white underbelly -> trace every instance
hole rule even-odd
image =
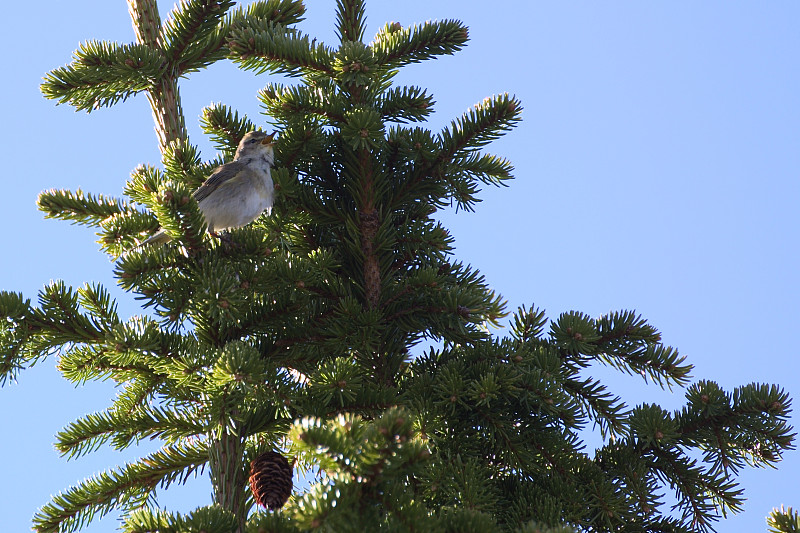
[[[201,202],[200,207],[205,216],[209,231],[219,231],[243,226],[253,221],[265,210],[271,206],[270,198],[260,194],[245,195],[237,201],[227,200],[223,203],[213,201],[211,197]]]

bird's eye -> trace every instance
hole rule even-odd
[[[248,144],[253,144],[259,141],[256,140],[258,139],[252,139],[248,141]]]

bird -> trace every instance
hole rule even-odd
[[[244,135],[237,147],[233,161],[215,168],[213,172],[193,194],[205,219],[209,233],[214,234],[218,231],[241,227],[255,220],[265,211],[270,212],[273,204],[274,185],[271,176],[271,169],[274,164],[274,133],[269,135],[260,131],[251,131]],[[160,245],[170,241],[171,237],[162,228],[142,243],[142,245]]]

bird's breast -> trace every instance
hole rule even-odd
[[[273,184],[268,172],[263,173],[252,170],[248,179],[242,179],[232,180],[219,188],[210,195],[199,202],[199,206],[205,217],[209,231],[217,231],[244,226],[257,218],[266,210],[272,207],[273,199]]]

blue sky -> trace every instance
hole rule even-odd
[[[458,256],[480,269],[513,309],[522,304],[543,307],[551,318],[572,309],[596,315],[619,309],[636,309],[695,365],[694,379],[713,379],[727,389],[753,382],[779,383],[799,399],[797,330],[800,173],[800,2],[709,2],[473,2],[408,0],[401,2],[368,2],[368,36],[389,20],[406,25],[431,19],[457,18],[469,25],[471,41],[460,54],[406,68],[396,81],[428,88],[438,104],[429,125],[435,131],[487,96],[504,92],[516,94],[524,104],[523,123],[487,150],[513,160],[516,178],[508,188],[485,190],[475,213],[443,213],[442,220],[455,236]],[[6,194],[0,195],[1,246],[0,289],[20,291],[31,298],[52,278],[76,286],[95,280],[114,290],[124,316],[140,313],[133,299],[115,287],[109,260],[100,253],[91,230],[45,219],[35,206],[36,194],[50,187],[117,195],[135,165],[160,161],[148,104],[144,96],[86,115],[44,99],[37,89],[45,72],[69,62],[79,42],[90,39],[134,40],[125,2],[15,2],[5,8],[9,22],[2,33],[2,141]],[[141,454],[106,451],[67,463],[52,449],[53,434],[83,413],[103,409],[114,392],[109,383],[76,388],[59,378],[52,357],[21,376],[20,383],[0,389],[1,451],[6,460],[0,510],[7,531],[25,531],[35,510],[63,487]],[[197,124],[202,107],[221,100],[260,122],[255,92],[277,78],[240,72],[226,63],[182,80],[181,94],[191,138],[209,160],[215,153]],[[748,499],[744,512],[720,523],[718,532],[765,531],[765,516],[778,504],[800,506],[800,452],[788,452],[777,470],[745,470],[741,478]],[[654,401],[673,409],[682,406],[682,391],[663,392],[636,379],[594,367],[588,373],[603,377],[630,405]],[[333,45],[333,0],[312,0],[302,30]],[[165,494],[163,503],[177,511],[208,503],[209,484],[202,479]],[[111,531],[114,520],[105,520],[86,531]]]

